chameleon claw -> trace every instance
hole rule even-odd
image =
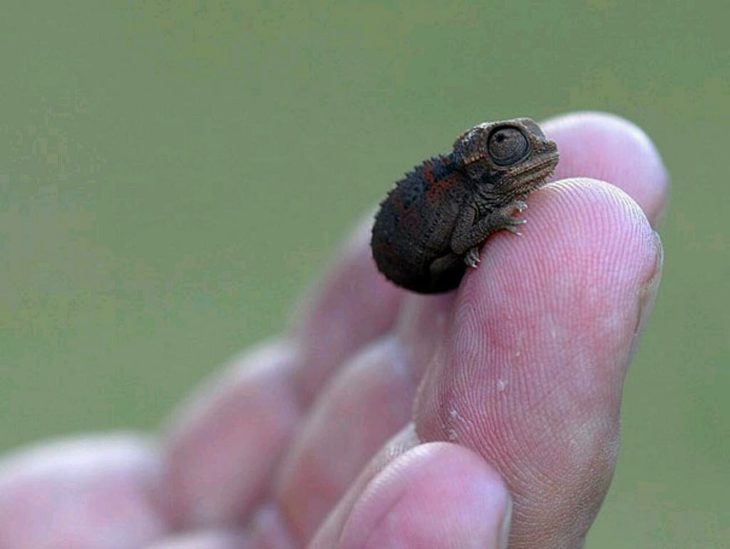
[[[478,247],[473,247],[469,249],[464,257],[464,261],[466,265],[472,268],[476,268],[480,262],[479,251]]]
[[[505,229],[517,236],[524,236],[519,230],[519,226],[527,223],[527,219],[516,219],[506,226]]]
[[[527,203],[523,201],[519,200],[515,200],[512,205],[517,212],[520,213],[525,211],[528,207]]]

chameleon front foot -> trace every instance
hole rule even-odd
[[[505,207],[499,210],[499,213],[501,217],[501,227],[518,236],[522,236],[522,234],[519,230],[519,227],[527,223],[527,219],[515,217],[515,214],[521,213],[527,209],[527,204],[521,200],[515,200]]]
[[[519,230],[519,226],[527,223],[527,219],[515,219],[514,221],[510,221],[504,228],[513,234],[517,236],[522,236],[522,234]]]

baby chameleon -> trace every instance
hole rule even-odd
[[[523,198],[542,185],[557,165],[559,157],[556,144],[547,139],[537,124],[527,117],[505,121],[482,123],[467,131],[456,140],[451,153],[426,160],[398,182],[381,204],[372,231],[371,248],[378,269],[390,280],[401,287],[423,294],[451,291],[459,285],[467,266],[475,268],[479,261],[479,247],[490,234],[503,229],[519,234],[518,227],[527,220],[514,216],[527,208]]]

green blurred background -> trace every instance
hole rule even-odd
[[[310,3],[200,2],[39,2],[3,2],[0,36],[0,450],[61,433],[130,427],[151,428],[202,378],[237,350],[282,328],[292,302],[324,264],[345,230],[379,199],[401,173],[426,155],[447,148],[457,133],[478,121],[524,114],[541,118],[576,109],[605,109],[635,120],[655,141],[673,177],[672,203],[662,233],[666,250],[665,275],[655,313],[626,385],[620,463],[606,505],[589,538],[589,547],[713,547],[728,544],[730,316],[728,310],[730,192],[726,183],[730,117],[730,13],[726,2],[627,3],[610,0],[579,2],[428,2]]]

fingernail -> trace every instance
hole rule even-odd
[[[656,252],[655,270],[640,291],[639,298],[639,319],[636,327],[635,334],[641,331],[648,315],[651,311],[656,297],[663,269],[664,254],[662,242],[658,233],[654,230],[653,234]]]
[[[511,524],[512,510],[512,500],[508,493],[505,508],[504,516],[501,524],[498,545],[501,549],[507,549],[509,541],[509,537]]]
[[[641,334],[655,302],[663,269],[664,254],[660,236],[655,230],[653,234],[656,253],[655,267],[651,276],[643,285],[640,289],[638,297],[639,299],[637,320],[633,334],[633,340],[629,357],[632,359],[636,351]]]

